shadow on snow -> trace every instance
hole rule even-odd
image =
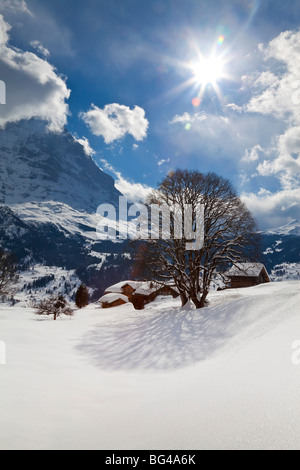
[[[76,347],[86,355],[90,356],[94,364],[103,369],[119,370],[146,369],[175,369],[187,366],[210,358],[232,338],[251,322],[243,313],[243,300],[239,299],[226,305],[221,309],[216,306],[203,309],[186,311],[178,307],[169,309],[159,306],[126,317],[113,323],[102,324],[96,325],[94,330],[85,335],[81,344]]]

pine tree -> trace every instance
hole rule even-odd
[[[86,307],[89,303],[89,295],[88,290],[85,284],[82,284],[78,289],[76,295],[75,301],[76,305],[79,309]]]

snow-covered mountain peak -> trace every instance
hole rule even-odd
[[[270,229],[265,233],[272,235],[289,235],[300,236],[300,221],[296,219],[283,226],[277,228],[271,229]]]
[[[86,155],[82,146],[66,130],[60,134],[52,133],[46,130],[46,126],[43,121],[35,120],[31,120],[7,125],[5,129],[0,130],[0,202],[9,205],[38,202],[53,201],[69,205],[75,209],[91,213],[95,212],[99,204],[108,203],[117,204],[120,194],[114,185],[114,180],[102,171],[91,158]]]

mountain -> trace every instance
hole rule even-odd
[[[42,121],[32,120],[9,125],[0,133],[0,244],[14,253],[22,268],[25,269],[37,263],[48,266],[59,267],[76,272],[81,281],[86,283],[94,289],[96,299],[110,283],[114,283],[127,276],[130,268],[130,257],[126,251],[126,244],[97,240],[96,228],[99,221],[96,212],[100,204],[109,203],[117,207],[121,193],[115,188],[113,179],[101,170],[91,158],[86,155],[82,147],[66,130],[60,134],[49,133]]]
[[[300,236],[300,222],[296,219],[281,227],[267,230],[266,234],[271,235],[285,235]]]
[[[50,290],[55,283],[55,288],[63,285],[64,281],[53,283],[53,276],[72,280],[72,286],[79,282],[85,282],[93,292],[92,300],[99,298],[107,287],[131,276],[132,268],[132,261],[127,242],[100,241],[97,237],[96,228],[99,221],[96,211],[100,204],[109,203],[117,207],[121,193],[115,188],[113,179],[102,171],[91,158],[86,155],[83,148],[66,129],[61,135],[48,132],[44,122],[37,120],[31,120],[7,125],[6,129],[0,131],[0,245],[14,253],[22,270],[27,272],[24,283],[32,290],[35,285]],[[262,233],[262,260],[274,280],[293,279],[299,277],[300,265],[300,221],[293,221],[285,226]],[[27,280],[33,276],[33,266],[41,266],[34,275],[34,285]],[[68,290],[74,294],[67,280]]]
[[[44,122],[38,120],[20,121],[16,124],[8,124],[5,129],[0,130],[0,201],[10,206],[28,203],[42,203],[49,201],[66,204],[74,209],[90,213],[95,213],[99,204],[106,203],[117,204],[120,193],[115,187],[113,178],[103,172],[92,159],[85,154],[82,146],[66,130],[61,134],[47,132]]]
[[[262,260],[271,275],[271,280],[300,279],[300,223],[298,220],[294,220],[283,226],[276,228],[267,230],[266,232],[261,234],[262,238]]]

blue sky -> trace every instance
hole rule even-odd
[[[278,226],[299,217],[300,119],[299,107],[300,63],[299,1],[238,0],[234,1],[162,0],[0,0],[0,48],[0,78],[6,82],[8,98],[6,108],[1,107],[0,124],[25,118],[35,117],[47,119],[50,129],[57,132],[65,125],[93,156],[100,166],[114,177],[120,190],[133,200],[145,196],[149,187],[155,187],[167,172],[178,167],[215,172],[230,179],[245,202],[257,217],[262,227]],[[209,77],[202,72],[210,67],[212,71]]]

